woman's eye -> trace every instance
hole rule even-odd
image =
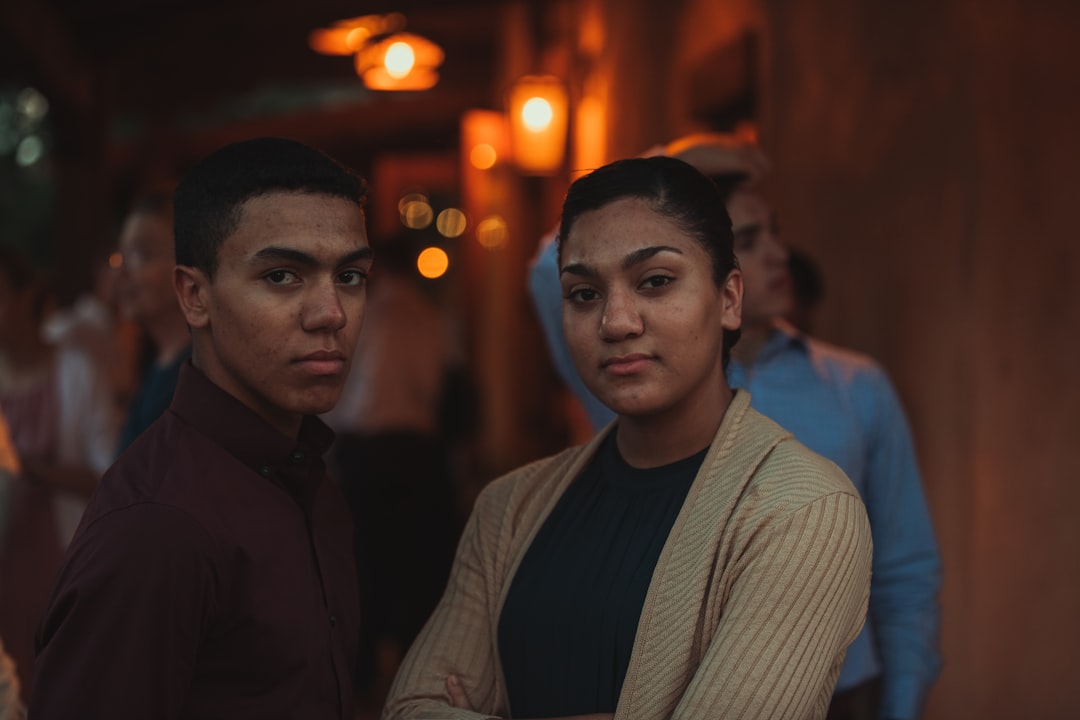
[[[672,277],[665,275],[653,275],[648,277],[643,281],[642,286],[649,289],[662,287],[667,285],[674,281]]]
[[[590,288],[578,288],[570,291],[565,295],[566,299],[572,302],[588,302],[596,299],[598,295],[596,291]]]

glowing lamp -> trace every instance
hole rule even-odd
[[[413,91],[429,89],[437,83],[439,78],[437,70],[444,60],[444,52],[436,43],[417,35],[408,33],[396,33],[364,47],[355,55],[355,70],[370,90]]]
[[[524,76],[515,83],[509,94],[509,111],[514,162],[523,173],[535,175],[550,175],[558,171],[563,164],[567,130],[568,107],[567,92],[562,82],[554,76]]]
[[[331,27],[316,29],[309,34],[309,46],[316,52],[326,55],[353,55],[362,49],[369,41],[377,36],[384,35],[401,31],[405,25],[405,17],[400,13],[392,13],[384,15],[368,15],[337,21]]]

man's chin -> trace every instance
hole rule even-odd
[[[304,403],[304,407],[298,409],[300,413],[307,415],[320,415],[333,409],[339,403],[341,392],[339,390],[331,395],[327,394],[309,398],[308,401]]]

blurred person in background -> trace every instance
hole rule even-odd
[[[0,409],[0,548],[6,534],[7,518],[11,488],[22,469],[17,454],[12,444],[5,417]],[[22,702],[19,680],[14,661],[7,655],[0,636],[0,720],[23,720],[25,709]]]
[[[0,410],[0,547],[6,534],[8,503],[14,479],[21,470],[17,455],[10,438],[5,418]],[[12,720],[21,719],[23,710],[18,676],[14,662],[7,654],[0,637],[0,720]]]
[[[138,324],[150,342],[151,353],[123,422],[116,450],[117,457],[169,407],[177,384],[181,367],[191,354],[191,336],[172,285],[174,263],[173,202],[171,187],[151,189],[139,197],[124,222],[119,241],[121,260],[118,292],[120,310],[124,317]]]
[[[93,260],[93,283],[91,291],[80,296],[71,304],[49,313],[44,322],[42,332],[46,342],[54,346],[73,345],[84,351],[110,380],[116,411],[120,417],[125,413],[135,390],[140,359],[141,332],[135,324],[119,315],[117,289],[119,278],[119,253],[110,251],[96,254]]]
[[[24,693],[32,689],[34,669],[33,632],[42,613],[64,549],[73,535],[90,494],[110,462],[116,436],[116,414],[109,380],[86,352],[74,345],[53,346],[44,340],[41,330],[46,303],[45,289],[35,268],[20,254],[4,247],[0,252],[0,405],[22,467],[8,494],[6,531],[0,545],[0,634],[16,663]]]
[[[25,716],[25,708],[21,699],[19,680],[14,663],[4,650],[2,639],[0,637],[0,720],[23,720]]]
[[[816,261],[805,251],[788,245],[788,267],[793,293],[793,302],[790,310],[784,315],[784,319],[802,333],[808,335],[813,333],[817,311],[825,295],[824,277]]]

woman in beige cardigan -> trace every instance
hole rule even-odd
[[[519,469],[491,483],[479,497],[459,546],[452,575],[440,604],[407,655],[391,688],[383,718],[595,717],[634,720],[670,718],[823,718],[847,647],[862,625],[868,597],[871,553],[870,531],[859,496],[839,469],[797,443],[788,433],[750,408],[747,393],[731,391],[724,371],[741,322],[742,279],[734,258],[731,225],[718,187],[687,164],[670,157],[613,162],[572,184],[565,201],[559,233],[564,333],[578,371],[592,393],[618,414],[617,420],[589,443]]]

